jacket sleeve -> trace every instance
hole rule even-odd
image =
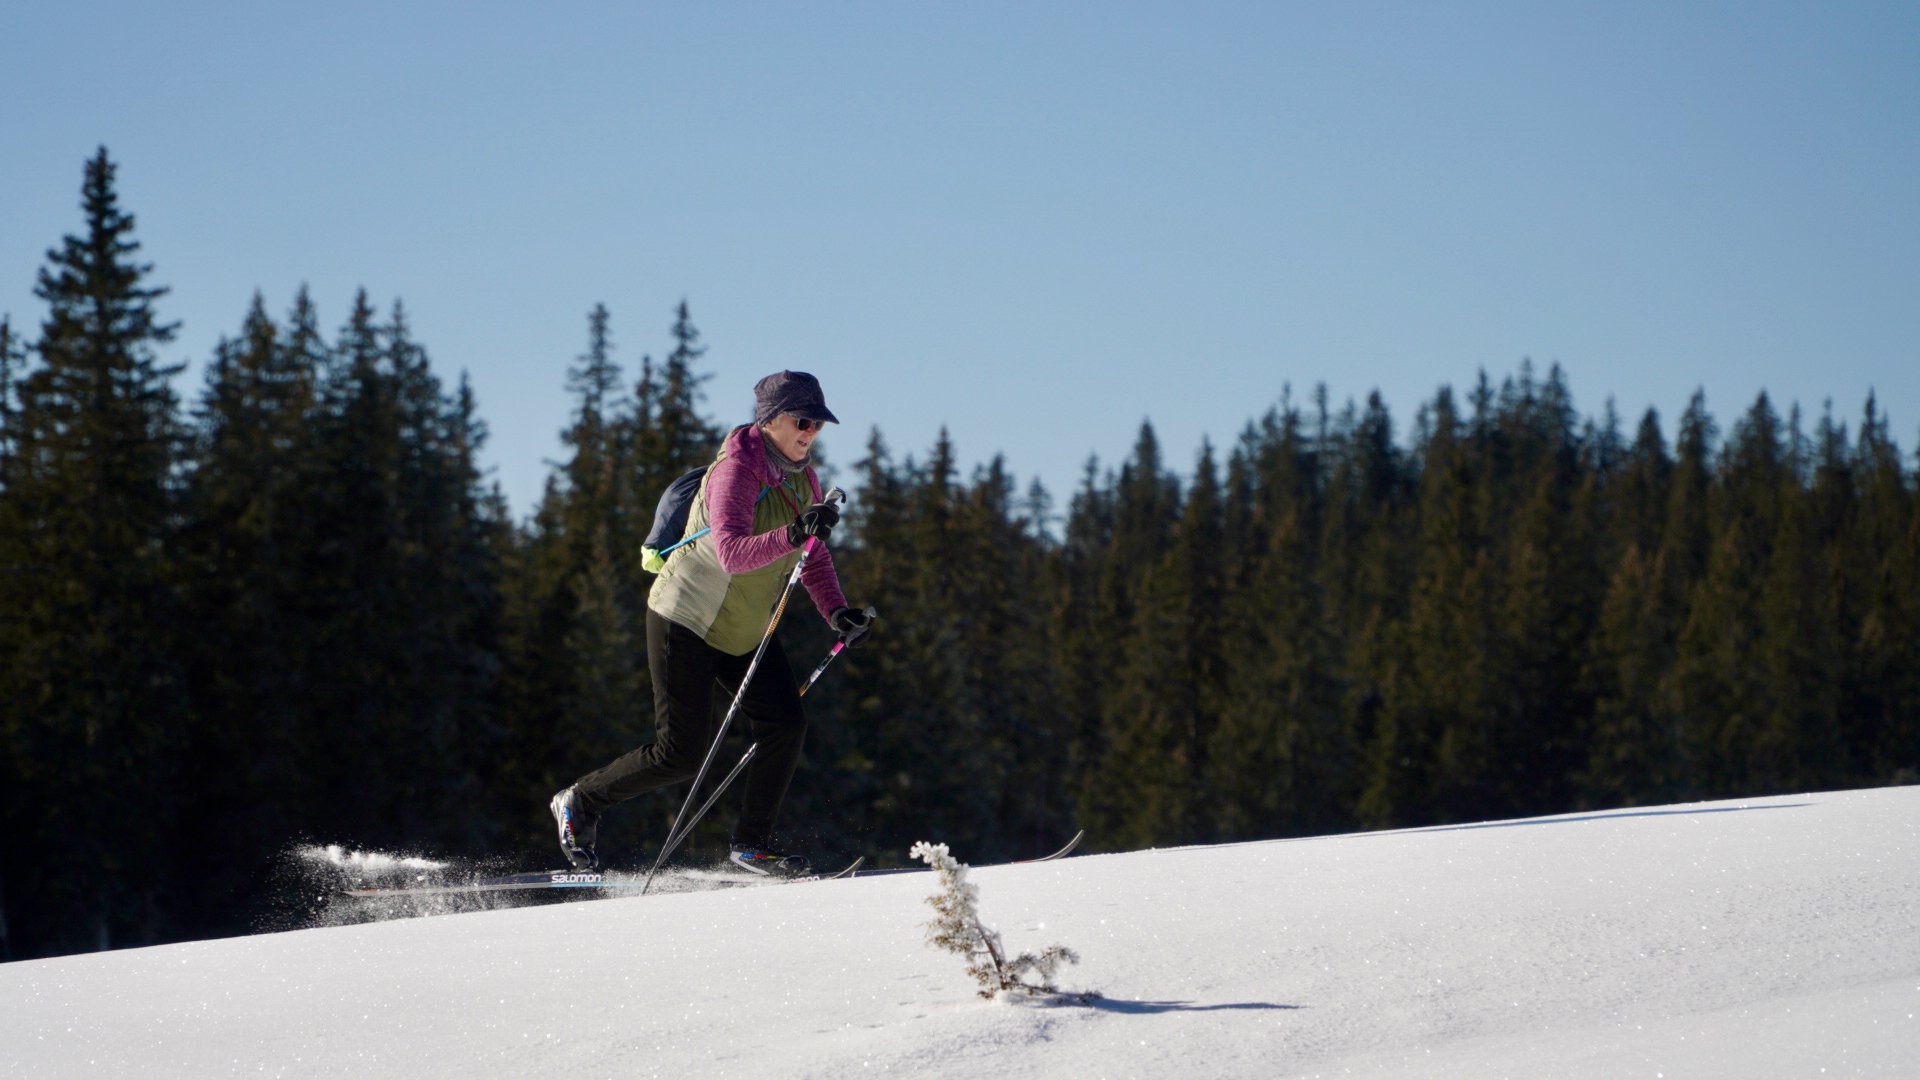
[[[825,543],[817,544],[802,573],[802,581],[820,614],[825,617],[837,609],[848,605],[838,580],[831,553]],[[815,502],[820,502],[822,494],[817,475],[809,467],[807,474]]]
[[[776,529],[757,535],[753,533],[755,506],[763,485],[750,467],[733,454],[716,463],[709,473],[706,495],[711,535],[721,569],[730,574],[743,573],[766,566],[793,551],[784,529]]]

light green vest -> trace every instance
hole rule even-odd
[[[798,549],[757,570],[731,575],[721,568],[712,532],[671,551],[649,594],[648,607],[663,617],[700,634],[709,645],[731,655],[744,655],[757,648],[771,621],[773,607],[800,554]],[[753,534],[786,529],[798,516],[795,506],[804,507],[814,501],[805,470],[787,475],[778,489],[769,492],[755,504]],[[710,466],[690,507],[684,536],[708,528],[707,487],[714,474]],[[728,455],[723,448],[715,464]]]

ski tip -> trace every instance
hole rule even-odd
[[[1030,860],[1024,861],[1033,863],[1051,861],[1063,858],[1072,853],[1079,846],[1085,835],[1085,830],[1081,829],[1061,848],[1053,853]]]

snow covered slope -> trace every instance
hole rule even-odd
[[[1103,994],[1092,1006],[982,1001],[957,958],[923,944],[931,875],[592,901],[301,931],[0,966],[0,1076],[811,1077],[1523,1077],[1920,1077],[1920,787],[1633,810],[1471,826],[1075,858],[1052,864],[976,869],[983,918],[1016,950],[1064,943],[1083,955],[1062,984]]]

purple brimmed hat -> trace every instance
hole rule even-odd
[[[755,384],[755,424],[764,424],[783,413],[814,420],[838,423],[837,417],[827,408],[818,380],[809,373],[784,370],[765,377]]]

